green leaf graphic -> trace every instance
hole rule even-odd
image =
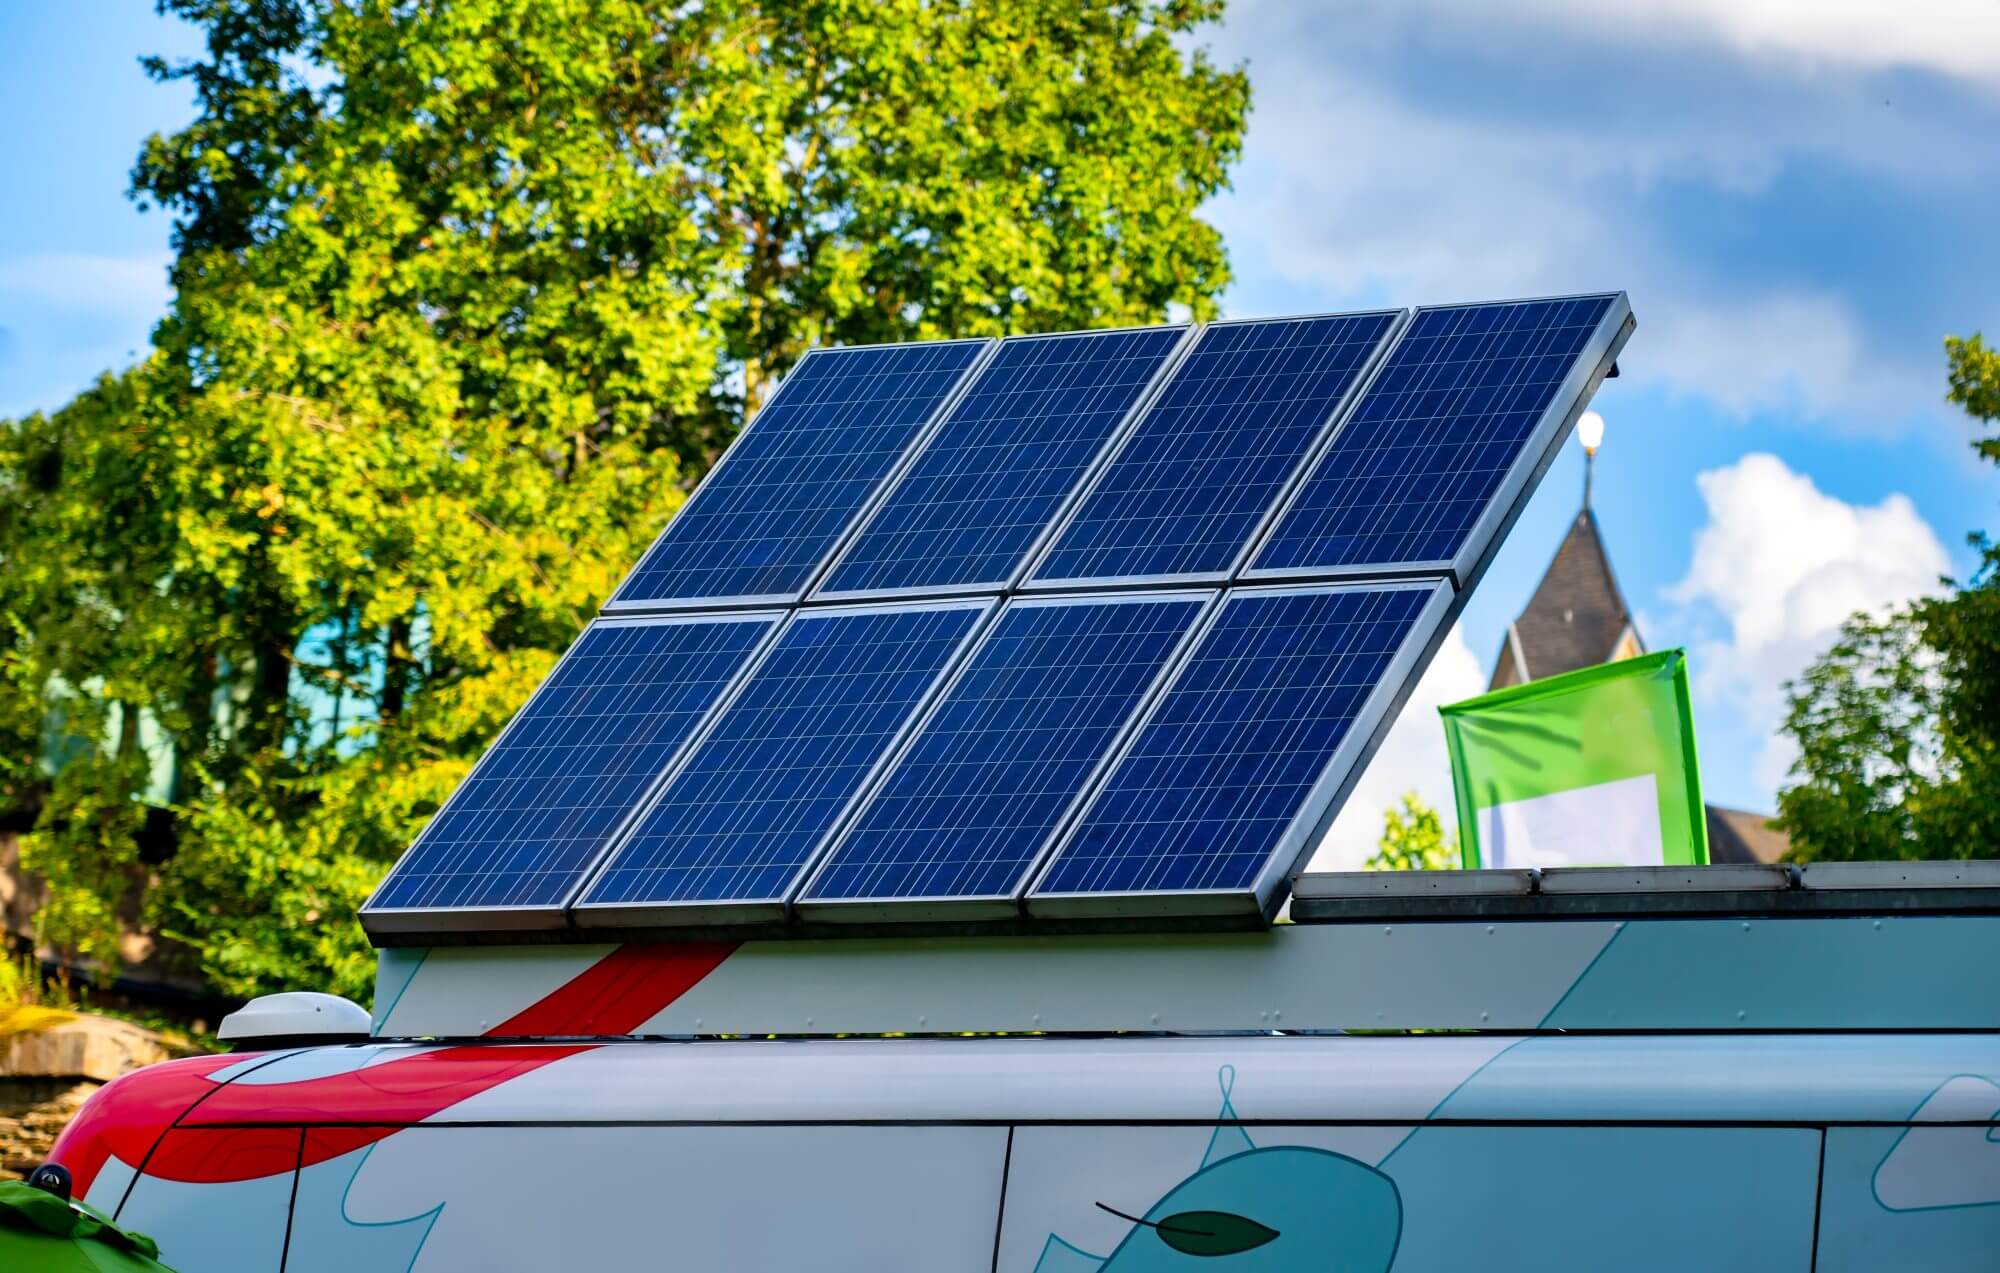
[[[1169,1215],[1153,1223],[1162,1240],[1178,1252],[1198,1256],[1224,1256],[1252,1249],[1265,1244],[1279,1236],[1277,1231],[1246,1217],[1226,1212],[1198,1210]]]

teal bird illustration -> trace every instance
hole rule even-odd
[[[1387,1175],[1357,1160],[1325,1150],[1292,1146],[1257,1148],[1239,1125],[1222,1125],[1215,1130],[1200,1168],[1166,1193],[1141,1215],[1132,1215],[1102,1201],[1097,1205],[1132,1222],[1132,1228],[1108,1258],[1098,1259],[1051,1235],[1035,1273],[1292,1273],[1336,1269],[1344,1273],[1386,1273],[1394,1261],[1402,1230],[1402,1204],[1396,1185]],[[1228,1098],[1235,1073],[1226,1066],[1219,1076],[1223,1091],[1222,1119],[1236,1119]]]
[[[1401,1231],[1401,1204],[1395,1185],[1385,1175],[1353,1159],[1329,1151],[1299,1147],[1255,1149],[1209,1164],[1174,1188],[1147,1211],[1103,1266],[1104,1273],[1184,1273],[1197,1269],[1271,1273],[1339,1268],[1344,1273],[1385,1273],[1393,1262]]]

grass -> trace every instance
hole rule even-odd
[[[167,1049],[177,1055],[221,1050],[211,1035],[196,1033],[157,1014],[134,1012],[91,1001],[88,988],[74,985],[66,971],[59,970],[53,975],[46,974],[40,961],[31,954],[0,955],[0,1043],[17,1034],[34,1033],[68,1023],[86,1014],[116,1019],[145,1028],[159,1036]]]
[[[43,976],[38,962],[30,956],[0,958],[0,1041],[18,1034],[33,1033],[75,1020],[79,1013],[77,999],[66,978],[52,979]]]

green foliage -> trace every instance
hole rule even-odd
[[[25,864],[59,884],[36,918],[46,934],[87,958],[115,958],[115,906],[138,865],[138,834],[143,812],[130,795],[147,788],[152,764],[141,746],[146,709],[183,691],[190,669],[170,592],[133,583],[170,574],[173,528],[155,516],[148,494],[160,456],[149,446],[146,421],[151,408],[143,369],[118,377],[106,377],[61,411],[0,428],[0,483],[10,488],[0,504],[0,729],[8,736],[0,764],[0,795],[18,822],[39,826],[23,847]]]
[[[1384,829],[1376,852],[1365,864],[1366,870],[1436,870],[1457,869],[1462,863],[1456,833],[1445,831],[1440,815],[1423,801],[1414,790],[1404,794],[1398,807],[1384,812]]]
[[[1971,580],[1884,616],[1857,615],[1845,624],[1835,645],[1791,685],[1786,729],[1801,747],[1790,784],[1779,794],[1779,824],[1791,834],[1794,859],[1868,860],[1991,857],[2000,843],[2000,548],[1974,534],[1983,564]],[[2000,358],[1977,337],[1948,340],[1951,398],[1982,424],[2000,424]],[[1976,441],[1980,454],[2000,464],[2000,436]]]
[[[101,1002],[89,985],[74,985],[65,970],[47,971],[33,953],[9,954],[0,949],[0,1044],[15,1034],[34,1033],[73,1021],[80,1015],[87,1014],[129,1022],[153,1032],[170,1052],[181,1054],[223,1051],[213,1036],[201,1030],[191,1030],[156,1013],[136,1012],[115,1004]]]
[[[1949,364],[1949,399],[1964,408],[1975,420],[1989,424],[2000,422],[2000,350],[1988,349],[1979,333],[1967,338],[1947,338],[1946,346]],[[1979,439],[1974,444],[1976,451],[1989,460],[2000,463],[2000,435]]]
[[[1922,848],[1937,841],[1932,815],[1950,791],[1942,742],[1934,726],[1944,685],[1927,653],[1921,628],[1909,610],[1877,618],[1858,614],[1844,625],[1837,643],[1789,687],[1790,707],[1784,729],[1799,742],[1801,753],[1793,772],[1803,779],[1781,791],[1779,821],[1793,837],[1792,856],[1802,859],[1879,860],[1929,856]]]
[[[0,951],[0,1022],[7,1022],[24,1009],[40,1009],[48,1017],[68,1018],[81,1009],[74,989],[65,978],[45,976],[38,960],[31,954],[13,954]],[[9,1030],[0,1024],[0,1037],[4,1037]]]
[[[196,949],[217,987],[238,995],[298,985],[365,994],[372,966],[352,911],[680,503],[685,490],[787,367],[810,345],[1150,322],[1177,306],[1205,316],[1228,277],[1218,234],[1196,215],[1239,153],[1247,84],[1194,49],[1217,0],[853,0],[675,5],[624,0],[161,0],[207,34],[203,58],[148,69],[194,87],[195,122],[147,142],[133,175],[135,195],[175,217],[174,303],[145,360],[52,413],[0,426],[0,816],[34,823],[26,853],[60,901],[42,918],[45,938],[108,961],[118,895],[150,873],[149,918]],[[177,844],[140,862],[138,796],[151,791],[174,810]]]

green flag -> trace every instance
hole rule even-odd
[[[1708,854],[1684,651],[1676,649],[1596,666],[1490,693],[1441,708],[1452,765],[1464,866],[1518,868],[1547,866],[1706,864]]]

